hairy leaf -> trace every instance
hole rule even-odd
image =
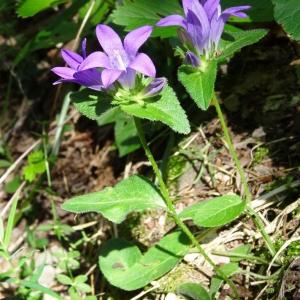
[[[153,98],[149,101],[145,100],[144,104],[131,104],[121,105],[122,110],[130,115],[150,120],[151,121],[159,121],[167,125],[177,132],[184,134],[188,134],[190,131],[190,126],[185,112],[181,106],[172,88],[168,86],[166,86],[161,93],[161,94]]]
[[[186,208],[180,213],[180,217],[184,219],[192,219],[195,224],[199,226],[206,227],[216,227],[224,225],[229,223],[239,216],[243,211],[245,207],[245,202],[239,196],[235,195],[224,195],[226,196],[216,197],[216,198],[198,203]]]
[[[234,21],[241,22],[247,22],[251,21],[256,22],[269,22],[273,20],[273,8],[272,1],[270,0],[224,0],[222,1],[221,1],[223,9],[234,6],[246,5],[250,5],[251,9],[247,11],[248,16],[249,14],[249,19],[234,18]]]
[[[141,147],[139,139],[133,118],[129,116],[124,115],[124,113],[122,113],[116,122],[114,130],[115,134],[115,141],[119,152],[119,156],[122,157],[140,148]]]
[[[160,208],[165,208],[165,204],[160,194],[154,185],[147,179],[141,176],[133,176],[120,182],[115,186],[106,188],[102,191],[75,197],[65,202],[62,206],[63,209],[74,213],[78,213],[95,212],[100,213],[109,220],[116,223],[121,223],[130,212],[143,211],[147,209]]]
[[[240,50],[244,47],[253,44],[257,42],[261,39],[266,35],[268,31],[263,29],[256,29],[258,30],[241,31],[235,32],[231,32],[227,31],[223,36],[220,47],[221,54],[218,58],[219,63],[220,62],[227,58],[231,56],[236,52]]]
[[[180,81],[183,85],[191,97],[195,102],[200,109],[204,110],[208,109],[212,99],[216,77],[217,71],[217,62],[214,60],[211,61],[207,62],[207,68],[203,71],[194,68],[190,66],[184,65],[180,67],[178,73],[178,77]]]
[[[275,6],[275,10],[274,15],[277,22],[282,25],[285,30],[292,38],[296,40],[300,40],[300,4],[298,0],[272,0]]]
[[[176,265],[188,251],[190,244],[188,238],[180,232],[176,232],[166,236],[156,245],[152,247],[144,254],[141,253],[138,247],[128,242],[121,239],[114,239],[107,242],[101,250],[99,260],[99,265],[102,272],[108,281],[113,285],[127,291],[135,290],[143,287],[150,283],[150,282],[159,278],[174,268]]]
[[[67,1],[68,0],[22,0],[19,5],[17,9],[17,12],[18,16],[25,18],[27,17],[31,17],[44,10]]]
[[[111,99],[107,93],[97,91],[93,91],[89,89],[84,89],[78,92],[72,93],[70,97],[74,104],[77,110],[82,114],[88,118],[92,120],[96,120],[100,119],[101,115],[107,111],[112,108],[111,103]]]
[[[150,0],[124,0],[122,5],[118,5],[116,9],[112,15],[113,22],[118,25],[125,26],[126,31],[129,31],[143,25],[155,25],[162,17],[177,13],[182,14],[182,9],[180,5],[178,0]],[[176,36],[176,28],[168,28],[156,27],[153,33],[153,36],[161,36],[165,37],[170,36]]]

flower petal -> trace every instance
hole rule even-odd
[[[110,69],[111,67],[111,65],[108,57],[105,53],[100,51],[97,51],[92,53],[88,56],[84,60],[81,64],[78,70],[84,70],[101,67],[102,68],[106,68]]]
[[[123,45],[121,40],[117,33],[110,27],[109,26],[100,24],[96,28],[96,34],[99,42],[103,49],[106,53],[108,55],[112,54],[116,51],[124,51]]]
[[[102,87],[101,73],[95,69],[87,69],[89,70],[85,70],[74,73],[75,82],[79,84],[95,90],[100,90]]]
[[[102,73],[101,77],[104,88],[108,88],[111,85],[117,80],[118,80],[121,75],[124,72],[119,70],[114,70],[104,69],[102,72]]]
[[[157,95],[160,93],[167,83],[167,79],[163,77],[159,78],[157,78],[153,79],[151,83],[145,88],[145,92],[144,96],[147,97],[152,97]]]
[[[234,16],[242,18],[246,18],[247,16],[247,14],[243,12],[243,10],[247,10],[251,8],[251,6],[236,6],[238,7],[233,7],[226,9],[222,12],[221,16],[224,20],[226,22],[230,16]]]
[[[51,71],[55,73],[57,75],[64,79],[72,79],[75,77],[73,76],[75,72],[73,69],[66,67],[54,67],[56,68],[52,68]]]
[[[220,0],[207,0],[204,4],[204,10],[205,10],[209,20],[211,20],[215,13],[218,9],[220,4]]]
[[[154,65],[150,57],[147,55],[143,53],[139,53],[141,54],[138,54],[134,61],[129,65],[129,68],[136,70],[138,72],[150,77],[155,77],[156,73],[156,70]]]
[[[84,59],[87,57],[86,50],[87,40],[85,37],[82,41],[81,47],[82,55]]]
[[[63,58],[68,65],[70,67],[76,70],[77,68],[83,60],[83,58],[78,54],[74,52],[69,50],[63,49],[61,52],[61,54]]]
[[[136,72],[136,71],[129,68],[127,68],[127,70],[123,72],[122,73],[118,80],[122,87],[127,88],[133,88],[135,86]]]
[[[135,57],[139,49],[147,40],[150,36],[152,32],[153,28],[152,26],[143,26],[141,27],[136,29],[132,31],[127,34],[124,40],[124,47],[127,54],[131,57]]]
[[[193,65],[191,66],[196,67],[200,66],[201,62],[200,60],[193,52],[189,51],[186,54],[186,58],[185,58],[188,64]]]
[[[187,18],[188,22],[187,29],[188,27],[188,33],[191,38],[194,45],[197,50],[202,54],[203,50],[206,46],[208,44],[209,36],[210,31],[208,30],[209,31],[204,30],[203,25],[199,19],[192,10],[188,10]]]
[[[179,26],[185,28],[183,29],[187,29],[187,26],[185,18],[179,15],[171,15],[161,19],[156,25],[159,26],[163,27],[166,26]]]
[[[206,12],[203,7],[198,1],[199,0],[189,1],[191,2],[188,7],[186,13],[188,26],[189,24],[190,23],[195,24],[195,17],[198,19],[201,25],[202,29],[201,33],[204,38],[205,35],[205,37],[209,35],[210,29],[210,23],[207,15]]]

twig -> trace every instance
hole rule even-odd
[[[13,195],[6,205],[2,211],[0,215],[1,218],[5,218],[4,217],[6,213],[9,209],[11,205],[16,198],[17,197],[19,197],[20,193],[26,184],[26,182],[22,182],[22,183],[17,190]]]
[[[136,300],[140,299],[147,294],[152,291],[159,288],[160,286],[158,282],[154,281],[151,283],[153,286],[147,290],[143,291],[139,294],[136,296],[130,299],[132,300]]]

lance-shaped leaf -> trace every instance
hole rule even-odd
[[[174,268],[177,264],[189,250],[190,244],[188,239],[182,232],[175,232],[166,236],[156,245],[152,247],[144,254],[141,253],[138,247],[122,239],[114,239],[107,242],[101,250],[99,260],[99,265],[102,272],[108,281],[113,285],[127,291],[135,290],[143,287],[162,276]]]
[[[242,49],[243,47],[256,43],[266,35],[268,31],[263,29],[256,29],[258,30],[240,31],[235,31],[237,32],[229,31],[225,32],[221,41],[220,48],[221,55],[217,58],[218,62],[221,62],[227,58],[231,56],[236,52]]]
[[[245,202],[239,196],[235,195],[224,195],[226,196],[217,197],[213,199],[204,201],[193,205],[185,209],[181,212],[179,216],[184,219],[192,219],[195,224],[199,226],[206,227],[216,227],[224,225],[229,223],[239,216],[244,210],[245,206]]]
[[[165,208],[165,204],[160,194],[154,185],[150,181],[143,177],[139,176],[133,176],[122,181],[115,186],[106,188],[102,191],[75,197],[65,202],[62,206],[63,209],[74,213],[78,213],[95,212],[100,213],[109,220],[116,223],[121,223],[129,213],[133,212],[142,211],[155,208]]]
[[[157,96],[151,98],[147,98],[140,104],[136,103],[130,104],[125,104],[120,106],[122,110],[130,115],[150,120],[151,121],[159,121],[169,126],[175,131],[179,133],[186,134],[190,133],[190,126],[185,112],[181,106],[172,88],[168,86],[166,86],[161,93]]]
[[[83,90],[71,94],[71,99],[77,110],[82,114],[88,118],[92,120],[96,120],[100,119],[102,114],[106,112],[112,108],[111,103],[111,99],[110,94],[99,91],[94,91],[90,89],[83,89]]]
[[[272,0],[275,6],[275,11],[274,15],[277,22],[282,25],[285,31],[294,39],[299,41],[300,39],[300,8],[299,1],[297,0]]]
[[[217,63],[215,60],[207,61],[207,65],[204,71],[194,68],[190,66],[184,65],[180,67],[178,73],[178,77],[180,81],[183,85],[191,97],[195,102],[199,108],[203,110],[207,110],[211,102],[213,94],[216,77],[217,71]]]

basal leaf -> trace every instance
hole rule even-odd
[[[184,297],[188,300],[211,300],[211,298],[209,294],[206,289],[199,284],[193,283],[187,283],[183,284],[176,289],[176,292]]]
[[[33,16],[42,11],[49,8],[67,1],[68,0],[22,0],[19,5],[17,9],[17,15],[24,18]]]
[[[266,35],[268,31],[263,29],[256,29],[258,30],[241,31],[235,32],[227,31],[223,36],[223,38],[221,42],[220,49],[221,55],[217,58],[218,62],[220,62],[227,58],[231,56],[236,52],[240,50],[244,47],[253,44],[257,42],[261,39]]]
[[[203,110],[207,110],[211,102],[213,94],[216,77],[217,71],[217,62],[214,60],[207,62],[207,68],[203,71],[184,65],[180,67],[178,73],[178,77],[180,81],[183,85],[191,97],[195,102],[199,108]]]
[[[180,217],[184,219],[192,219],[195,224],[199,226],[206,227],[216,227],[224,225],[229,223],[239,216],[243,211],[245,207],[245,203],[239,196],[235,195],[224,195],[226,196],[216,197],[216,198],[198,203],[186,208],[180,213]]]
[[[274,13],[275,19],[278,23],[282,25],[285,30],[292,38],[296,40],[300,40],[300,7],[299,3],[300,4],[298,0],[272,0],[275,6],[275,11]]]
[[[116,223],[121,223],[130,212],[144,211],[144,210],[156,208],[166,208],[163,199],[157,189],[150,181],[143,177],[139,176],[133,176],[120,182],[115,186],[106,188],[102,191],[75,197],[68,200],[62,205],[62,209],[75,213],[95,212],[100,213],[109,220]]]
[[[112,108],[111,104],[111,100],[108,94],[103,92],[95,91],[88,89],[84,89],[78,92],[72,93],[70,97],[78,111],[89,119],[96,120],[100,119],[101,115],[105,112]]]
[[[172,88],[168,86],[166,86],[160,95],[150,99],[152,100],[148,102],[145,101],[143,104],[136,104],[138,103],[131,104],[121,105],[121,109],[130,115],[146,119],[153,121],[159,121],[167,125],[177,132],[184,134],[188,134],[190,131],[190,126],[185,112],[181,106]]]
[[[143,25],[155,25],[162,17],[177,13],[182,14],[183,12],[178,0],[150,0],[125,0],[121,5],[117,5],[116,9],[112,15],[113,22],[118,25],[125,26],[126,31],[129,31]],[[167,27],[169,28],[156,27],[153,33],[153,36],[161,36],[165,37],[177,35],[175,26],[174,28]]]
[[[101,250],[99,260],[99,265],[102,272],[108,281],[113,285],[127,291],[135,290],[143,287],[150,283],[150,282],[159,278],[174,268],[176,265],[188,251],[190,246],[188,238],[180,232],[175,232],[166,236],[156,245],[150,248],[145,254],[141,254],[140,250],[135,246],[128,242],[120,239],[111,240],[106,243]]]

